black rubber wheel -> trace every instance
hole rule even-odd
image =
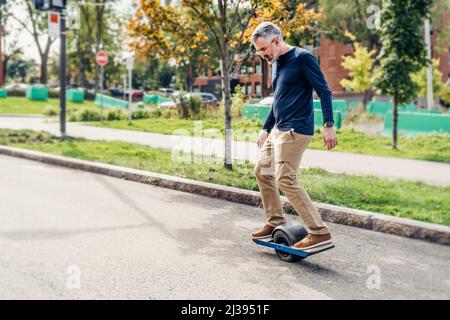
[[[280,230],[276,230],[273,236],[273,242],[284,245],[289,246],[293,245],[290,240],[286,233]],[[303,259],[302,257],[292,254],[277,250],[275,250],[276,254],[280,260],[287,262],[295,262],[300,260]]]

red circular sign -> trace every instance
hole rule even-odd
[[[96,54],[96,62],[101,66],[103,66],[107,64],[108,62],[108,57],[106,52],[105,51],[101,51]]]

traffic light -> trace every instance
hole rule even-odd
[[[33,0],[33,5],[35,9],[41,11],[45,11],[50,10],[51,0]]]
[[[33,0],[33,5],[36,10],[43,11],[48,11],[52,10],[56,11],[60,11],[65,8],[67,0]],[[0,0],[1,1],[6,1],[4,0]]]
[[[66,5],[67,0],[50,0],[51,4],[51,6],[52,10],[56,10],[56,11],[64,9]]]

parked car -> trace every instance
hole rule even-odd
[[[26,90],[29,85],[25,83],[10,83],[3,87],[7,90]]]
[[[158,90],[160,94],[166,97],[172,97],[173,93],[174,95],[175,90],[171,88],[161,88]]]
[[[162,109],[176,108],[177,106],[175,102],[173,101],[168,101],[166,102],[165,102],[158,104],[158,107]]]
[[[141,90],[132,90],[132,102],[141,101],[142,101],[144,96],[144,92]],[[127,101],[129,98],[129,91],[128,89],[125,93]]]
[[[113,87],[108,89],[109,92],[112,97],[118,97],[122,98],[124,94],[124,92],[123,88],[119,87]]]
[[[201,97],[203,102],[208,104],[212,104],[216,105],[219,102],[217,97],[213,94],[204,92],[200,92]]]

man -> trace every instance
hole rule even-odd
[[[267,223],[263,228],[251,234],[253,238],[260,239],[269,237],[276,226],[286,222],[283,212],[277,186],[282,190],[309,230],[308,236],[293,245],[294,248],[308,252],[313,252],[332,246],[330,231],[324,223],[306,191],[297,181],[297,174],[302,156],[310,142],[314,133],[313,88],[320,97],[324,123],[323,136],[324,144],[329,150],[335,147],[338,142],[333,126],[332,93],[314,56],[304,49],[286,44],[283,39],[280,29],[272,23],[264,22],[257,27],[252,34],[251,41],[257,53],[267,60],[272,67],[272,86],[274,93],[274,101],[270,112],[257,140],[257,145],[260,150],[259,159],[254,171],[260,191],[267,218]]]

